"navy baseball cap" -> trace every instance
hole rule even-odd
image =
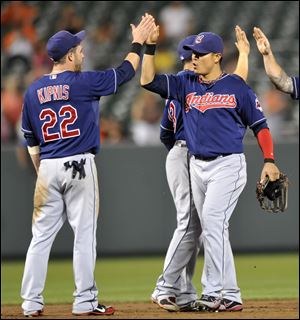
[[[198,53],[202,54],[215,53],[219,53],[223,54],[224,45],[223,42],[222,38],[218,35],[214,33],[210,32],[203,32],[199,34],[198,34],[195,39],[193,44],[191,45],[185,45],[183,48],[186,50],[191,50]]]
[[[85,35],[85,31],[83,30],[76,34],[73,34],[65,30],[62,30],[53,35],[48,41],[47,46],[47,51],[50,58],[55,61],[59,61],[70,49],[76,46],[84,39]]]
[[[196,35],[191,35],[182,40],[179,44],[177,50],[178,55],[181,61],[188,60],[192,58],[192,52],[189,48],[188,50],[184,49],[184,46],[188,45],[192,45],[193,44],[196,37]]]

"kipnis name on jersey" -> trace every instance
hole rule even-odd
[[[192,92],[187,95],[186,98],[185,113],[189,112],[191,108],[194,108],[204,113],[206,110],[216,108],[236,108],[237,104],[236,99],[234,94],[228,95],[230,94],[214,94],[213,92],[209,92],[203,95],[196,95],[196,92]]]
[[[54,100],[68,100],[69,98],[69,85],[51,85],[53,86],[49,86],[38,89],[37,92],[38,97],[40,104],[41,104]]]

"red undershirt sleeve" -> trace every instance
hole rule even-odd
[[[262,128],[257,134],[256,136],[258,141],[258,143],[263,153],[265,163],[266,162],[274,162],[274,150],[272,137],[268,128]]]

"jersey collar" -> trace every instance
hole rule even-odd
[[[225,76],[227,75],[224,71],[218,78],[210,81],[206,81],[201,78],[201,75],[199,75],[198,80],[200,84],[208,85],[212,85],[216,83],[216,82],[220,80]]]

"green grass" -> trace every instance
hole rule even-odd
[[[263,255],[240,255],[235,257],[235,261],[239,287],[241,288],[243,299],[299,298],[299,281],[298,277],[299,261],[297,254],[265,254]],[[99,292],[99,300],[104,301],[114,302],[129,301],[148,301],[163,266],[164,257],[148,257],[146,258],[109,258],[98,259],[95,272],[95,276]],[[49,264],[44,296],[46,303],[71,303],[73,299],[72,295],[74,290],[72,261],[68,260],[56,260],[52,259]],[[20,304],[22,300],[19,295],[23,271],[24,262],[2,262],[1,273],[1,304]],[[199,294],[201,294],[201,285],[200,281],[203,263],[201,256],[198,261],[194,282]]]

